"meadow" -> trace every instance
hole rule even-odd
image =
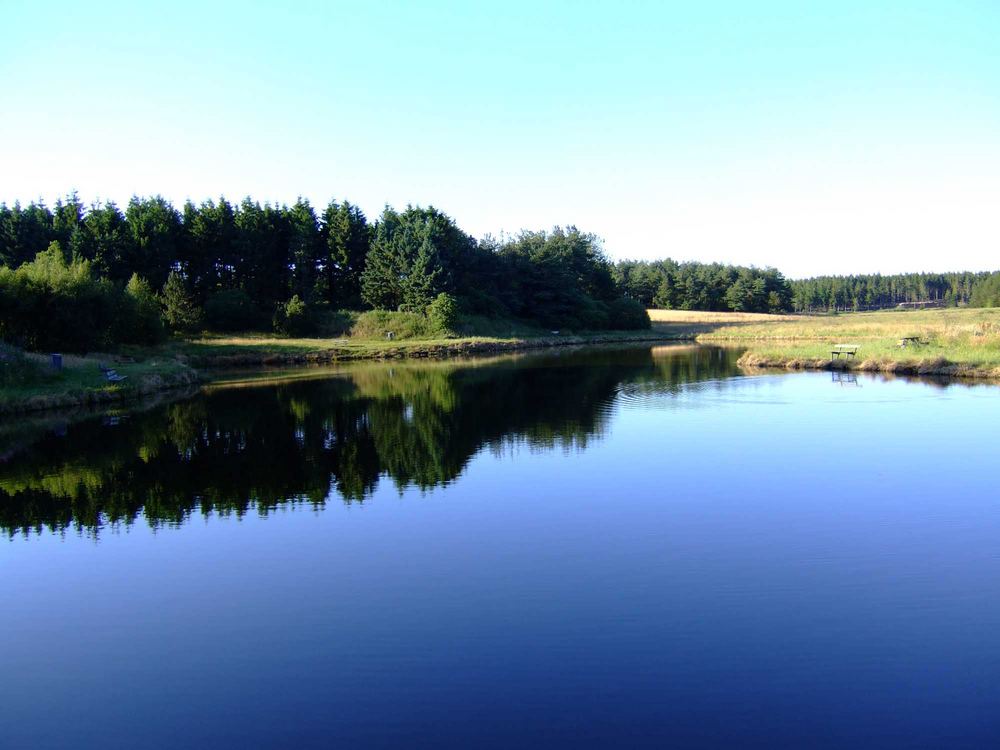
[[[857,357],[847,362],[839,361],[835,365],[861,370],[986,377],[1000,377],[1000,308],[946,308],[927,310],[901,310],[815,315],[777,315],[660,310],[649,310],[654,328],[671,333],[686,331],[703,343],[735,343],[748,347],[742,361],[747,366],[802,368],[826,368],[834,366],[830,350],[837,344],[858,345]],[[901,347],[902,339],[916,339]]]

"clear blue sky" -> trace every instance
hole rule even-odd
[[[777,266],[792,276],[831,272],[1000,268],[1000,1],[790,2],[373,2],[218,3],[0,2],[0,201],[47,200],[75,188],[85,201],[159,192],[178,203],[218,196],[292,202],[300,194],[321,205],[334,196],[360,204],[373,219],[385,204],[435,204],[475,235],[572,223],[603,237],[611,257],[671,257]]]

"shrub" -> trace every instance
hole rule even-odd
[[[394,312],[382,310],[375,310],[360,314],[351,330],[351,336],[356,338],[377,339],[384,339],[387,332],[392,332],[395,339],[426,338],[433,338],[437,333],[430,321],[425,315],[409,312]]]
[[[354,318],[357,314],[346,310],[335,311],[326,308],[312,311],[311,317],[314,323],[315,335],[326,338],[340,337],[348,335],[354,323]]]
[[[204,306],[206,324],[210,329],[220,331],[243,331],[266,326],[265,320],[248,294],[243,289],[227,289],[215,293],[209,297]]]
[[[458,304],[452,295],[442,292],[433,300],[427,308],[427,317],[430,323],[437,332],[444,334],[452,334],[458,322]]]
[[[40,373],[38,365],[30,360],[19,350],[0,342],[0,387],[4,387],[21,385],[32,381],[38,377]]]
[[[276,331],[288,336],[302,336],[307,335],[315,330],[315,325],[308,305],[296,294],[286,303],[279,305],[274,318],[274,327]]]
[[[146,344],[157,343],[164,338],[165,328],[160,304],[150,285],[134,273],[125,288],[120,307],[114,334],[115,340],[129,343]]]
[[[620,298],[609,304],[609,327],[616,330],[642,330],[651,328],[651,322],[647,311],[643,305],[634,299]]]
[[[572,321],[566,327],[582,330],[601,330],[609,327],[608,304],[579,293],[574,313],[576,320],[575,325]]]
[[[46,251],[40,252],[32,262],[22,264],[17,271],[0,266],[0,337],[29,349],[46,350],[84,351],[110,342],[116,315],[121,302],[121,290],[111,283],[95,277],[89,262],[78,258],[67,262],[58,242],[53,242]]]

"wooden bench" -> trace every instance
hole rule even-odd
[[[855,357],[859,349],[859,345],[836,344],[831,351],[831,356],[833,360],[837,360],[841,358],[848,359]]]

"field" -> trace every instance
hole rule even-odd
[[[749,348],[743,362],[749,365],[818,368],[830,367],[832,344],[854,344],[859,346],[857,358],[847,366],[854,369],[988,377],[1000,377],[1000,309],[949,309],[902,311],[891,310],[872,312],[819,315],[770,315],[658,310],[649,311],[655,327],[673,333],[686,330],[702,342],[738,343]],[[899,345],[903,338],[917,338],[903,347]]]

